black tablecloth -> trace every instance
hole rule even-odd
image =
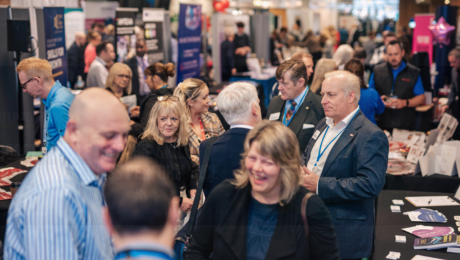
[[[9,206],[11,202],[11,200],[0,200],[0,240],[4,242],[4,238],[6,229],[7,217]],[[22,158],[18,160],[11,163],[6,166],[1,168],[1,169],[9,167],[12,167],[25,170],[30,171],[31,167],[26,167],[20,164],[21,161],[25,160],[25,158]],[[17,175],[10,179],[13,182],[22,182],[25,177],[28,173],[23,173]],[[0,188],[7,191],[10,191],[10,186],[1,186]]]
[[[448,219],[448,223],[429,223],[411,222],[408,216],[402,214],[404,212],[419,209],[403,198],[410,196],[435,196],[448,195],[453,197],[453,194],[447,193],[435,193],[408,191],[399,191],[383,190],[380,194],[377,200],[375,243],[375,250],[373,256],[373,260],[386,258],[390,251],[401,252],[401,260],[407,260],[411,259],[416,255],[420,255],[434,257],[444,259],[460,259],[460,254],[446,253],[446,249],[440,249],[431,251],[425,250],[413,250],[414,241],[417,237],[402,230],[402,228],[412,227],[418,225],[453,227],[458,235],[458,230],[453,217],[460,214],[460,206],[432,207],[431,209],[437,210],[444,214]],[[401,207],[401,213],[392,213],[390,208],[393,199],[399,199],[404,200],[405,205]],[[395,235],[399,235],[406,236],[406,243],[395,243]]]
[[[409,175],[397,176],[389,174],[386,174],[386,182],[383,190],[402,190],[413,191],[434,192],[438,192],[455,193],[460,185],[460,179],[457,175],[455,176],[448,176],[437,174],[425,177],[421,175]]]

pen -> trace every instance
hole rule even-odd
[[[431,198],[428,202],[428,204],[430,204],[432,200]]]

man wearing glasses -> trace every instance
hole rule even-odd
[[[68,88],[62,86],[59,81],[54,81],[51,66],[47,60],[31,57],[20,62],[16,69],[19,76],[20,85],[25,93],[26,92],[36,98],[41,98],[45,106],[45,124],[43,130],[43,145],[45,153],[55,146],[59,137],[64,135],[67,121],[69,117],[68,112],[71,104],[74,99],[74,96]]]

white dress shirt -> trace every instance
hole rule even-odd
[[[323,141],[323,137],[326,130],[325,130],[317,137],[316,142],[312,149],[310,154],[310,158],[307,164],[307,169],[313,172],[319,176],[321,176],[325,163],[328,157],[330,152],[341,135],[341,131],[345,129],[359,109],[359,105],[356,109],[341,121],[334,126],[333,118],[326,117],[326,123],[329,127],[329,128]],[[322,140],[321,152],[325,151],[317,163],[317,160],[321,143]],[[326,146],[330,143],[329,147],[325,150]],[[333,142],[332,140],[337,136],[337,137]]]
[[[144,74],[145,69],[149,66],[147,54],[142,57],[140,57],[136,55],[136,57],[138,65],[139,85],[139,91],[141,96],[144,96],[150,93],[150,90],[145,80],[146,80],[146,78]]]
[[[235,125],[231,125],[230,128],[230,129],[237,128],[243,128],[251,130],[255,127],[251,126],[242,124],[233,124]]]

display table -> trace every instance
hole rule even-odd
[[[0,200],[0,241],[4,241],[5,232],[6,230],[7,216],[11,200]],[[32,168],[24,166],[19,163],[24,160],[25,160],[25,158],[21,158],[11,163],[6,166],[1,168],[1,169],[9,167],[12,167],[28,171],[30,171]],[[15,182],[22,182],[25,177],[26,177],[27,173],[21,173],[11,178],[10,181]],[[10,186],[0,186],[0,188],[6,191],[10,191]]]
[[[386,182],[383,190],[399,190],[412,191],[435,192],[440,192],[455,193],[460,185],[460,178],[457,176],[448,176],[437,174],[432,175],[424,177],[420,174],[414,175],[403,175],[397,176],[389,174],[386,174]]]
[[[265,98],[264,101],[266,107],[268,107],[268,106],[270,102],[270,97],[272,90],[273,85],[277,82],[276,77],[271,77],[267,79],[258,79],[252,78],[248,76],[233,76],[230,78],[230,82],[243,81],[247,80],[248,81],[254,81],[261,85],[263,89],[264,93],[263,93]]]
[[[441,249],[429,251],[427,250],[414,250],[413,245],[414,241],[417,237],[402,230],[402,228],[412,227],[418,225],[453,227],[458,235],[457,228],[453,216],[460,215],[460,206],[432,207],[431,209],[437,210],[444,214],[448,219],[448,223],[429,223],[411,222],[408,216],[402,214],[404,212],[419,209],[403,198],[410,196],[435,196],[448,195],[453,198],[453,194],[449,193],[437,193],[406,191],[397,191],[383,190],[377,198],[375,237],[375,250],[372,259],[385,259],[390,251],[401,252],[401,260],[410,260],[416,255],[420,255],[434,257],[442,259],[460,259],[460,254],[446,253],[446,249]],[[393,199],[399,199],[404,200],[405,205],[401,207],[401,213],[392,213],[390,209]],[[406,243],[395,243],[395,235],[399,235],[406,236]]]

